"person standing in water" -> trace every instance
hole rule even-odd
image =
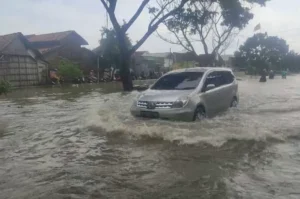
[[[270,70],[269,73],[269,79],[274,79],[274,75],[275,75],[273,70]]]
[[[267,77],[267,71],[268,70],[264,69],[261,74],[261,76],[259,82],[266,82],[267,80],[266,75]]]
[[[287,71],[286,70],[282,70],[282,79],[286,79],[287,73]]]

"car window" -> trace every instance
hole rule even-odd
[[[229,71],[222,71],[221,73],[220,71],[222,78],[222,84],[226,85],[224,84],[230,84],[234,81],[234,77],[232,73]]]
[[[208,85],[210,84],[214,84],[216,88],[217,87],[221,86],[223,81],[221,77],[221,74],[218,72],[214,72],[210,73],[207,77],[205,81],[204,88]]]
[[[204,85],[204,89],[207,85],[212,84],[214,84],[216,88],[217,87],[221,87],[220,86],[232,83],[234,79],[234,77],[230,71],[217,71],[210,73],[207,77]]]
[[[173,73],[166,75],[161,78],[153,85],[151,89],[158,90],[191,90],[196,88],[199,84],[202,78],[203,74],[203,72],[182,72],[180,73]]]

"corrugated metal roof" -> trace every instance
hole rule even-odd
[[[0,54],[12,55],[31,56],[27,50],[28,49],[32,50],[37,56],[39,58],[42,60],[44,60],[44,59],[40,52],[33,48],[29,42],[26,38],[22,33],[18,32],[19,33],[14,33],[0,36]],[[24,44],[25,48],[16,48],[18,49],[12,48],[7,48],[12,42],[16,40],[16,39],[20,39],[20,41]]]
[[[28,42],[24,36],[22,35],[24,34],[17,32],[19,33],[14,33],[6,35],[4,35],[0,36],[0,53],[3,54],[20,55],[28,56],[29,55],[26,49],[24,51],[24,48],[21,49],[17,48],[18,49],[12,48],[7,48],[12,42],[18,38],[23,42],[26,47],[27,43],[25,45],[25,42]]]
[[[134,54],[134,56],[141,56],[146,53],[148,53],[148,51],[136,51]]]
[[[36,35],[34,34],[28,35],[26,35],[26,38],[32,43],[39,42],[56,41],[60,41],[70,35],[73,34],[77,36],[82,46],[83,45],[88,45],[88,42],[82,38],[79,34],[72,30],[70,31],[59,32]]]
[[[13,41],[20,35],[18,34],[22,34],[20,33],[11,33],[13,34],[4,35],[0,36],[0,52],[1,52]]]
[[[169,52],[165,52],[167,53],[145,53],[141,56],[148,57],[163,58],[167,58],[171,53]]]
[[[57,49],[61,47],[59,44],[58,46],[54,46],[49,48],[39,48],[38,51],[43,54],[47,53],[53,50]]]

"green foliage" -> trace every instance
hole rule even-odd
[[[292,72],[300,72],[300,56],[299,54],[294,52],[295,51],[290,51],[284,58],[282,61],[282,65],[283,69],[287,69],[287,68]]]
[[[81,77],[83,76],[83,72],[81,71],[79,66],[75,64],[68,60],[62,60],[59,65],[58,70],[58,74],[59,76],[64,78],[64,80],[70,80],[70,81],[76,78]]]
[[[253,3],[263,6],[268,0],[195,0],[190,0],[184,8],[165,21],[165,24],[171,33],[175,35],[177,41],[170,41],[170,43],[181,45],[188,51],[195,51],[195,49],[192,45],[197,41],[203,45],[205,53],[208,54],[208,48],[211,49],[211,53],[219,52],[220,47],[229,45],[225,42],[234,37],[229,37],[235,34],[240,30],[244,28],[254,16],[250,9]],[[155,13],[155,9],[149,9],[149,13]],[[210,48],[207,43],[213,40]],[[166,41],[169,39],[163,39]]]
[[[115,30],[112,29],[102,28],[101,32],[101,36],[99,52],[98,52],[102,57],[108,64],[110,67],[119,68],[120,68],[120,55],[121,55]],[[128,36],[126,34],[126,44],[129,50],[132,46],[131,42]]]
[[[0,80],[0,95],[4,94],[5,95],[9,92],[11,91],[11,85],[8,81],[4,80]]]
[[[235,53],[235,65],[244,68],[249,68],[253,69],[253,66],[256,71],[260,71],[266,68],[266,69],[281,70],[283,62],[288,54],[289,50],[289,46],[287,45],[286,41],[282,39],[275,36],[269,36],[265,33],[266,34],[259,33],[247,39],[244,45],[240,46],[239,51]]]

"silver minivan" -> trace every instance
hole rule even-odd
[[[167,119],[184,120],[192,121],[193,120],[201,120],[208,116],[212,116],[231,107],[236,107],[239,99],[238,92],[238,84],[231,70],[227,68],[205,67],[181,69],[169,72],[160,78],[151,86],[145,91],[140,93],[134,101],[131,110],[131,114],[136,116]]]

